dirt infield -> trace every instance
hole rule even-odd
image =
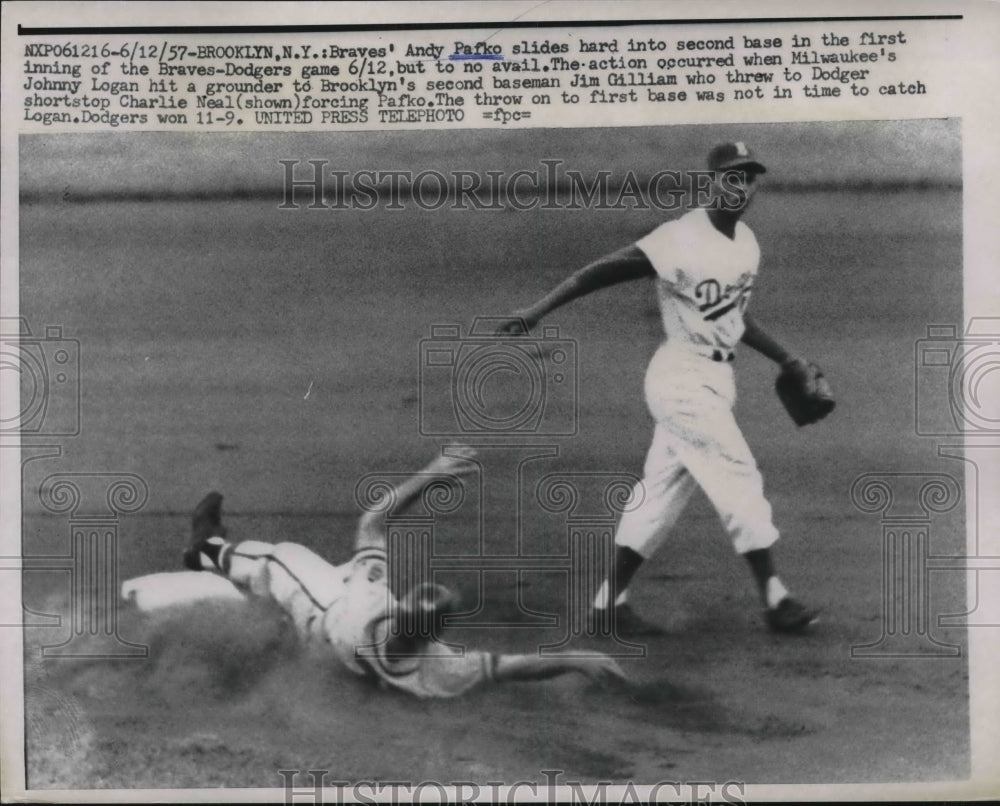
[[[281,787],[280,769],[329,769],[331,780],[540,781],[553,769],[576,781],[864,782],[962,779],[969,768],[968,677],[965,658],[851,658],[851,647],[878,641],[884,627],[882,529],[878,513],[863,513],[851,501],[851,484],[864,473],[938,472],[961,479],[961,462],[937,457],[935,443],[914,433],[914,348],[929,324],[961,322],[961,193],[934,191],[762,193],[748,217],[765,255],[752,307],[760,322],[824,367],[841,402],[827,423],[797,432],[772,395],[773,370],[743,349],[737,358],[738,417],[758,459],[783,537],[776,556],[790,587],[825,610],[815,635],[790,641],[764,631],[749,577],[700,493],[683,517],[672,541],[642,571],[633,588],[636,606],[668,627],[668,636],[648,641],[645,657],[622,660],[632,685],[610,692],[571,678],[477,692],[453,702],[422,702],[376,690],[336,669],[316,668],[289,640],[273,612],[218,609],[149,622],[122,611],[119,635],[152,649],[148,660],[37,660],[38,647],[66,640],[67,626],[29,629],[26,670],[28,779],[31,787]],[[278,211],[273,200],[39,203],[21,206],[22,314],[38,324],[57,323],[81,344],[82,428],[59,457],[25,465],[24,548],[29,555],[66,553],[67,516],[46,514],[33,492],[51,472],[136,474],[148,485],[148,504],[119,524],[119,578],[178,567],[192,505],[210,488],[225,493],[231,535],[300,541],[337,560],[345,555],[356,515],[355,484],[367,473],[417,470],[442,441],[420,434],[420,344],[435,323],[462,324],[524,304],[571,269],[655,226],[662,214],[646,212]],[[639,282],[591,297],[551,318],[579,355],[579,428],[575,436],[547,440],[559,448],[536,472],[639,474],[651,429],[641,396],[643,372],[661,334],[651,287]],[[456,571],[449,581],[492,622],[518,619],[516,588],[530,610],[567,615],[564,573],[497,573],[480,587],[476,575]],[[455,631],[454,638],[489,649],[528,651],[565,634],[564,623]],[[36,613],[66,612],[66,575],[25,573],[25,605]],[[512,486],[479,500],[495,547],[519,528]],[[565,551],[565,524],[532,510],[523,512],[523,537],[538,553]],[[961,507],[933,518],[931,541],[935,554],[961,554],[964,542]],[[477,526],[477,512],[465,506],[444,520],[435,550],[459,553]],[[935,574],[931,588],[931,615],[965,611],[961,574]],[[938,643],[965,646],[964,630],[936,625],[930,629]],[[600,648],[603,641],[581,637],[575,645]]]

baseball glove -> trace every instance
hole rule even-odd
[[[835,408],[835,400],[830,386],[819,366],[801,359],[795,359],[782,365],[782,369],[775,382],[776,393],[791,417],[798,426],[815,423],[827,416]]]

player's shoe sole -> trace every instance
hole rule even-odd
[[[204,546],[211,537],[225,537],[226,529],[221,523],[221,507],[223,496],[217,492],[213,491],[204,497],[195,508],[192,518],[192,534],[190,544],[183,556],[183,562],[185,567],[192,570],[203,570],[205,567],[202,560]]]
[[[765,618],[769,629],[773,632],[785,634],[802,634],[808,632],[818,620],[820,614],[817,610],[809,608],[791,597],[785,597],[777,606],[765,611]]]

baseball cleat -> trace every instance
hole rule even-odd
[[[782,633],[804,633],[818,620],[818,611],[810,609],[791,597],[784,597],[776,607],[766,610],[765,615],[768,626],[772,631]]]
[[[220,538],[217,543],[221,544],[226,533],[226,529],[221,522],[221,504],[224,496],[216,492],[211,492],[196,506],[192,519],[192,536],[189,548],[184,552],[183,559],[185,567],[194,570],[202,570],[207,567],[202,560],[207,559],[211,564],[213,556],[218,554],[218,547],[213,551],[205,552],[206,548],[212,538]]]
[[[661,636],[666,634],[664,629],[643,619],[627,603],[614,606],[612,613],[612,628],[615,635],[625,638],[630,637],[644,637]]]

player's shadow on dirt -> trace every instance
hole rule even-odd
[[[707,689],[660,679],[628,685],[622,692],[622,698],[633,707],[627,707],[630,718],[682,730],[743,735],[759,740],[793,737],[815,732],[814,728],[801,721],[790,722],[774,714],[754,712],[751,708],[734,710],[719,703]]]
[[[657,679],[631,683],[621,687],[618,694],[630,718],[678,729],[717,732],[725,732],[732,728],[731,719],[724,709],[715,701],[708,690],[661,678]]]

